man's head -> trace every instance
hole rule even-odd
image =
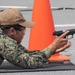
[[[6,25],[0,26],[0,27],[9,37],[17,41],[18,44],[20,44],[26,32],[26,27],[24,27],[18,24],[14,24],[16,25],[10,25],[4,26]]]
[[[25,20],[20,11],[20,10],[14,8],[11,8],[7,9],[1,12],[0,15],[0,27],[6,32],[9,37],[17,41],[17,43],[21,43],[22,40],[24,35],[25,35],[26,27],[30,28],[34,26],[34,23],[29,21]]]

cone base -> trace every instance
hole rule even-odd
[[[47,60],[50,61],[69,61],[71,59],[66,56],[61,54],[59,54],[58,53],[53,55]]]

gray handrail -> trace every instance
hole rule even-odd
[[[18,8],[22,11],[32,11],[33,9],[33,7],[23,6],[0,6],[0,9],[1,11],[7,8]],[[63,7],[51,7],[52,10],[63,10]]]
[[[21,10],[22,11],[32,11],[33,9],[33,7],[23,6],[0,6],[0,11],[2,11],[7,8],[17,8]],[[75,10],[75,7],[51,7],[52,10]]]

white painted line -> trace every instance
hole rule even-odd
[[[60,25],[55,25],[55,27],[71,27],[75,26],[75,24],[58,24]]]

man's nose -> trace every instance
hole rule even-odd
[[[23,32],[24,36],[26,32],[26,28]]]

